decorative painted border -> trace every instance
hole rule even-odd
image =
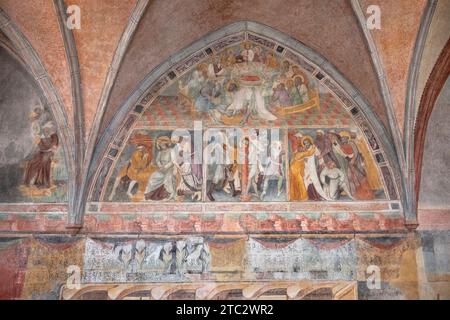
[[[122,213],[118,214],[102,213],[86,213],[83,228],[79,231],[79,235],[103,235],[112,236],[117,235],[130,236],[137,235],[156,236],[205,235],[223,236],[232,235],[237,236],[260,235],[285,235],[300,236],[310,234],[369,234],[378,233],[382,234],[405,233],[404,216],[400,213],[378,212],[346,212],[338,213],[326,212],[311,214],[312,213],[294,212],[284,213],[280,212],[266,213],[247,212],[239,213],[230,212],[226,213],[169,213]],[[67,234],[66,224],[67,214],[63,212],[48,212],[20,213],[0,213],[0,230],[2,237],[11,234]]]

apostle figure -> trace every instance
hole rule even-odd
[[[273,106],[278,107],[284,107],[292,105],[291,99],[287,90],[284,84],[285,83],[279,83],[274,91],[273,95],[272,96],[272,102]]]
[[[51,177],[52,158],[59,144],[59,140],[53,123],[50,121],[45,124],[42,129],[43,132],[38,136],[35,137],[35,141],[38,149],[31,159],[27,162],[25,172],[24,182],[26,186],[31,187],[33,186],[39,188],[46,189],[50,188],[52,184]]]
[[[292,152],[294,153],[298,152],[302,148],[301,141],[304,135],[302,131],[298,130],[294,132],[293,131],[289,131],[288,135],[288,139],[291,147]]]
[[[349,185],[348,178],[348,160],[346,155],[343,151],[341,147],[342,142],[342,138],[333,130],[332,130],[328,132],[328,137],[332,144],[332,151],[335,156],[335,162],[337,167],[342,170],[346,178],[346,184]]]
[[[291,79],[290,79],[286,81],[286,88],[288,92],[292,105],[298,105],[302,103],[302,98],[300,92],[297,87],[297,86],[294,85],[294,81]]]
[[[198,70],[196,70],[192,72],[191,77],[188,82],[187,85],[187,89],[186,89],[188,96],[192,98],[193,99],[195,99],[204,85],[205,81],[205,79]],[[180,89],[185,89],[181,86],[183,86],[183,82],[181,80],[180,83]]]
[[[208,66],[208,77],[212,79],[223,75],[225,71],[220,60],[216,55]]]
[[[241,53],[242,58],[244,62],[253,62],[255,55],[254,51],[252,49],[251,43],[249,42],[245,42],[243,46],[244,46],[244,48]]]
[[[291,137],[291,147],[293,151],[292,159],[290,165],[289,185],[290,201],[306,201],[308,198],[308,196],[303,177],[305,173],[305,163],[304,159],[309,155],[312,154],[312,150],[306,151],[303,145],[303,134],[300,132]],[[300,142],[297,141],[300,139]]]
[[[324,161],[319,158],[320,152],[314,144],[312,137],[308,136],[304,136],[302,144],[305,150],[304,161],[305,162],[304,177],[303,176],[305,186],[307,191],[309,200],[331,200],[325,193],[319,180],[317,172],[316,161],[319,160],[319,164]]]
[[[161,136],[156,139],[156,144],[158,151],[156,158],[157,171],[152,174],[149,179],[145,192],[145,199],[154,201],[163,200],[170,200],[175,198],[176,192],[175,184],[176,182],[174,171],[174,161],[171,146],[171,139],[166,136]]]
[[[301,103],[305,103],[309,101],[310,100],[308,88],[305,78],[302,76],[296,76],[294,79],[294,84],[298,91],[301,97]]]

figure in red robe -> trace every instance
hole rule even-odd
[[[353,196],[357,200],[374,200],[374,193],[369,184],[365,173],[360,170],[357,163],[358,157],[349,141],[349,137],[341,134],[342,140],[343,141],[340,147],[343,152],[347,158],[348,162],[348,167],[347,172],[349,184],[349,189]]]
[[[37,143],[38,151],[33,156],[31,160],[26,165],[24,182],[26,186],[32,187],[32,186],[43,189],[47,189],[51,187],[51,166],[55,148],[58,146],[59,142],[58,135],[49,128],[44,128],[44,136],[40,138],[38,144]]]

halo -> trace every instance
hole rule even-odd
[[[309,141],[311,145],[314,144],[314,141],[312,137],[308,135],[304,136],[301,140],[301,144],[304,148],[305,147],[304,143],[307,139]]]
[[[343,131],[339,132],[339,134],[341,137],[345,137],[350,138],[350,133],[347,131]]]

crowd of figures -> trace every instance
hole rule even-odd
[[[279,135],[267,135],[268,130],[249,130],[247,134],[240,136],[234,130],[217,131],[209,138],[204,151],[204,158],[207,165],[207,178],[206,195],[209,201],[216,201],[214,193],[221,194],[223,200],[237,198],[242,201],[259,200],[271,200],[276,201],[284,200],[284,189],[285,173],[284,166],[285,152]]]
[[[141,200],[156,201],[164,201],[188,199],[196,201],[201,199],[202,183],[202,169],[201,160],[196,161],[195,149],[193,150],[190,136],[173,136],[161,135],[156,138],[155,149],[152,148],[153,144],[151,137],[144,135],[138,134],[132,137],[131,142],[136,145],[136,148],[127,164],[121,169],[114,183],[112,191],[109,196],[109,200],[113,200],[115,196],[117,189],[122,182],[128,185],[127,190],[127,195],[132,200],[135,196],[133,190],[136,185],[138,186],[137,199]]]
[[[285,152],[280,138],[260,138],[258,130],[251,130],[250,134],[238,136],[234,130],[216,130],[204,143],[204,148],[196,151],[190,136],[181,136],[157,135],[154,148],[150,135],[136,134],[131,138],[131,143],[135,145],[134,150],[125,165],[120,168],[109,195],[109,200],[114,201],[119,185],[125,186],[128,199],[135,200],[158,201],[197,201],[202,200],[203,178],[206,174],[206,197],[211,201],[216,201],[214,193],[220,193],[223,199],[229,198],[235,201],[257,199],[264,199],[271,189],[270,181],[275,181],[276,187],[276,194],[271,193],[273,200],[283,200],[285,175],[284,164]]]
[[[369,156],[364,142],[359,139],[355,131],[344,131],[337,133],[333,130],[326,132],[317,129],[315,139],[298,131],[289,133],[290,146],[292,154],[290,165],[290,199],[295,201],[316,200],[339,200],[343,194],[353,200],[370,200],[375,198],[374,190],[380,185],[375,167],[367,164],[369,160],[364,158]]]
[[[241,124],[245,123],[250,117],[267,121],[273,121],[277,119],[276,108],[303,104],[309,101],[311,86],[307,75],[300,68],[286,60],[282,61],[272,52],[253,45],[249,42],[244,42],[241,47],[237,46],[227,49],[211,58],[209,62],[201,63],[191,72],[178,82],[178,89],[181,97],[187,97],[197,113],[209,115],[213,121],[219,124],[223,122],[223,117],[241,116]]]
[[[377,196],[376,191],[382,189],[376,166],[363,139],[354,131],[342,131],[338,133],[333,130],[311,130],[310,136],[298,130],[289,130],[288,135],[289,147],[284,145],[285,132],[281,130],[253,129],[239,130],[229,129],[212,129],[205,132],[199,148],[193,142],[192,135],[171,135],[167,132],[157,135],[135,134],[131,139],[131,143],[135,145],[134,150],[125,165],[121,167],[113,184],[108,200],[113,201],[119,186],[123,185],[129,200],[162,201],[290,201],[329,201],[342,199],[355,200],[372,200]],[[285,172],[288,167],[288,179]]]

